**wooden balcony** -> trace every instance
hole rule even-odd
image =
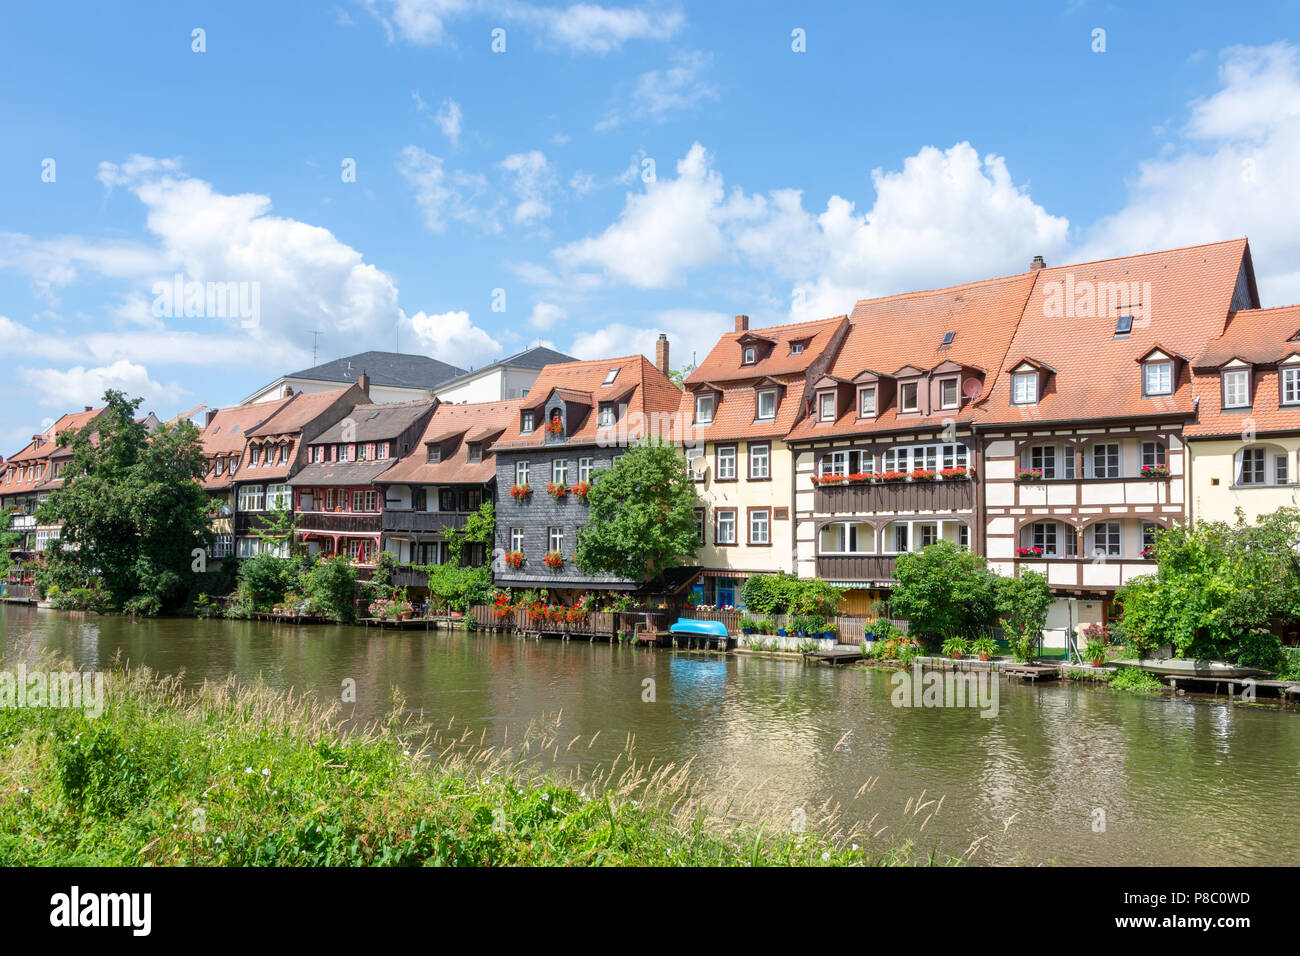
[[[458,531],[463,529],[469,516],[469,512],[454,512],[446,511],[430,512],[410,510],[386,510],[382,514],[382,527],[385,532],[410,532],[439,533],[449,529]]]
[[[301,532],[317,532],[334,534],[363,533],[378,533],[381,529],[381,517],[379,513],[364,513],[358,514],[344,513],[305,512],[297,515],[297,529]]]
[[[818,555],[816,559],[816,574],[819,579],[834,581],[893,581],[895,555],[849,555],[827,556]]]
[[[912,512],[949,513],[975,510],[977,487],[974,479],[961,480],[830,485],[816,487],[814,494],[814,509],[817,513],[854,514]]]

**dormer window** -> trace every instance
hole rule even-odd
[[[429,444],[426,448],[426,464],[438,464],[441,460],[441,446],[437,444]]]
[[[757,419],[764,421],[773,420],[776,414],[777,394],[775,389],[766,389],[757,392]]]
[[[874,418],[876,414],[876,387],[872,387],[860,389],[859,394],[859,417],[864,418]]]
[[[903,412],[914,412],[919,411],[919,383],[912,382],[902,384],[900,390],[900,410]]]
[[[1300,367],[1281,369],[1281,405],[1293,405],[1300,404]]]
[[[834,421],[836,418],[836,395],[832,392],[826,392],[819,395],[819,419],[824,422]]]
[[[216,458],[214,461],[214,474],[218,476],[222,475],[224,471],[224,458]]]
[[[790,346],[790,355],[799,355],[803,353],[805,348],[805,342],[801,341],[796,342],[792,342]]]
[[[618,375],[620,368],[616,367],[616,368],[609,369],[602,383],[602,386],[607,386],[613,384]]]
[[[598,427],[605,428],[612,427],[615,422],[615,406],[611,403],[605,403],[600,405],[598,416]]]
[[[530,410],[521,412],[521,433],[526,434],[531,434],[534,430],[534,412]]]
[[[711,393],[707,395],[697,395],[695,406],[695,423],[698,425],[706,425],[712,423],[714,416],[714,408],[715,398]]]
[[[1037,398],[1038,372],[1019,372],[1012,375],[1012,403],[1018,405],[1029,405],[1036,404]]]
[[[1154,361],[1146,363],[1143,368],[1143,393],[1147,396],[1172,395],[1173,387],[1173,363],[1169,361]]]
[[[954,377],[940,380],[940,406],[944,409],[952,409],[957,408],[959,404],[958,391],[958,379]]]
[[[756,349],[753,347],[746,347],[743,351],[742,365],[752,365],[756,363]]]
[[[1223,408],[1250,408],[1250,376],[1249,371],[1242,369],[1223,372],[1222,376],[1223,386]]]
[[[476,463],[482,461],[482,444],[478,442],[472,442],[467,445],[467,457],[469,462]]]

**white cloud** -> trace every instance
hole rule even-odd
[[[596,131],[607,131],[616,128],[629,118],[635,120],[646,119],[658,122],[666,120],[671,114],[696,109],[703,101],[719,97],[716,88],[702,79],[702,75],[712,63],[709,54],[696,51],[676,55],[672,66],[666,69],[644,72],[638,77],[626,107],[611,110],[596,126]]]
[[[398,34],[405,40],[416,45],[430,45],[442,43],[445,39],[447,21],[470,11],[474,5],[468,0],[364,0],[367,6],[383,25],[391,43]]]
[[[548,330],[567,317],[567,311],[556,304],[545,302],[538,302],[534,306],[529,318],[529,323],[535,328],[542,330]]]
[[[404,329],[415,335],[422,353],[461,367],[466,367],[494,359],[502,353],[501,345],[483,330],[472,323],[468,313],[463,311],[451,311],[432,315],[420,312],[405,318],[403,322]]]
[[[1234,47],[1224,51],[1219,72],[1221,88],[1211,96],[1193,102],[1184,140],[1162,155],[1139,164],[1123,209],[1096,222],[1075,258],[1096,258],[1248,236],[1264,306],[1300,302],[1300,177],[1296,172],[1296,158],[1300,153],[1300,56],[1295,46],[1280,43],[1264,47]]]
[[[176,403],[187,391],[175,382],[164,385],[150,378],[145,366],[122,360],[107,366],[89,368],[80,365],[64,370],[19,368],[19,377],[36,395],[38,404],[61,410],[79,409],[87,405],[99,405],[105,391],[110,388],[122,391],[130,397],[142,397],[145,401],[144,409],[148,410],[150,403]]]
[[[455,100],[449,98],[444,100],[435,119],[440,129],[451,145],[453,149],[458,148],[462,127],[462,111],[459,105]]]
[[[510,155],[499,164],[512,178],[511,189],[518,201],[513,214],[515,224],[527,226],[535,224],[549,217],[551,212],[549,198],[556,188],[555,173],[546,156],[537,149],[528,152]]]
[[[721,335],[732,328],[732,317],[720,312],[687,308],[680,308],[656,312],[648,325],[633,325],[625,323],[615,323],[579,333],[566,351],[579,359],[593,359],[639,353],[655,359],[658,334],[667,333],[670,344],[670,365],[678,370],[703,360]]]
[[[454,220],[475,226],[486,234],[494,234],[502,230],[495,210],[499,203],[485,210],[480,207],[479,200],[487,190],[487,180],[481,175],[446,169],[442,159],[427,152],[418,146],[408,145],[401,152],[398,162],[398,170],[415,191],[416,202],[422,211],[426,227],[434,233],[444,232],[449,221]]]

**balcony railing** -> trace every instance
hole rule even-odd
[[[817,577],[822,580],[839,581],[889,581],[893,580],[896,555],[819,555],[816,559]]]
[[[974,479],[939,481],[828,485],[818,486],[814,494],[814,510],[820,513],[956,512],[975,509],[977,487]]]
[[[301,532],[352,533],[372,533],[381,531],[381,517],[379,513],[344,513],[304,512],[297,516],[297,529]]]
[[[34,530],[36,526],[36,520],[34,515],[26,514],[15,514],[11,516],[10,529],[16,531],[21,531]]]
[[[448,530],[462,530],[465,526],[470,513],[446,511],[431,512],[408,510],[385,510],[382,515],[382,527],[385,532],[419,532],[436,533]]]

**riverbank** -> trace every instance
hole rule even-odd
[[[360,732],[345,731],[337,707],[231,680],[184,691],[178,677],[161,677],[146,669],[117,668],[106,674],[104,712],[93,718],[78,710],[43,707],[0,710],[0,865],[656,865],[721,866],[903,865],[960,862],[939,852],[922,852],[906,839],[878,845],[850,833],[818,832],[816,819],[803,828],[727,824],[724,809],[696,796],[689,767],[636,767],[596,774],[582,783],[529,773],[529,753],[543,753],[550,743],[537,735],[512,749],[481,749],[468,740],[431,735],[404,721],[399,701],[391,717]],[[933,801],[914,810],[921,817],[937,809]]]

